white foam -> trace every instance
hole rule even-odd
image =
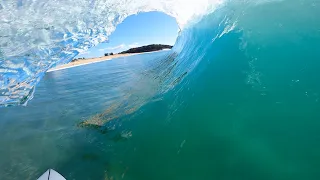
[[[18,1],[0,1],[0,94],[8,94],[5,96],[0,97],[0,106],[10,99],[17,103],[26,98],[31,90],[41,78],[45,72],[56,65],[68,63],[74,57],[79,53],[85,51],[91,47],[108,40],[108,36],[115,30],[117,25],[123,21],[128,16],[142,12],[157,11],[163,12],[175,18],[181,30],[192,19],[207,13],[211,9],[222,2],[222,0],[114,0],[38,0],[20,0]],[[24,88],[20,84],[27,84]],[[18,97],[12,96],[19,93]]]

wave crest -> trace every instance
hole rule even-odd
[[[48,69],[58,64],[62,64],[68,62],[79,53],[85,51],[91,47],[108,40],[108,36],[116,29],[116,25],[122,22],[126,17],[140,12],[157,11],[163,12],[175,18],[181,29],[194,17],[202,15],[215,6],[220,4],[221,0],[196,0],[192,1],[174,0],[108,0],[80,0],[76,2],[72,0],[56,0],[52,1],[40,0],[18,0],[16,1],[4,1],[0,2],[0,87],[0,105],[23,104],[32,97],[30,92]]]

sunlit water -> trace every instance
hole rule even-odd
[[[244,56],[232,66],[228,66],[234,57],[241,57],[241,51],[235,50],[236,43],[230,43],[228,50],[218,49],[223,56],[213,53],[203,58],[213,60],[203,62],[198,66],[203,67],[194,71],[179,84],[164,94],[159,89],[159,76],[152,76],[157,59],[173,53],[170,51],[134,56],[48,73],[37,89],[34,100],[26,107],[0,108],[1,122],[0,150],[1,168],[1,179],[34,179],[48,168],[53,168],[69,179],[191,179],[221,179],[225,180],[238,179],[319,179],[320,158],[317,154],[320,150],[319,137],[320,122],[318,88],[303,72],[312,72],[312,67],[291,66],[302,70],[298,80],[293,80],[291,76],[283,77],[282,81],[287,82],[280,85],[268,85],[269,89],[254,87],[248,82],[248,71],[252,76],[252,68]],[[229,34],[223,40],[234,39],[238,34]],[[282,72],[289,75],[290,71],[283,66]]]
[[[166,179],[237,180],[320,180],[320,103],[320,52],[319,0],[262,0],[257,1],[228,1],[211,13],[207,12],[200,18],[188,23],[180,33],[174,48],[170,51],[134,56],[48,73],[37,87],[32,101],[25,107],[1,108],[0,165],[0,179],[34,179],[49,168],[54,168],[68,179],[93,179],[162,180]],[[55,4],[53,16],[58,20],[55,28],[39,29],[53,35],[46,39],[37,36],[39,28],[32,23],[21,26],[21,33],[11,35],[17,31],[2,30],[9,33],[2,42],[7,45],[0,55],[0,100],[3,105],[23,105],[30,96],[30,91],[47,68],[54,63],[70,60],[77,52],[77,48],[84,49],[98,42],[110,31],[88,31],[100,29],[99,18],[104,14],[109,15],[112,22],[112,12],[105,11],[115,0],[104,6],[99,6],[94,10],[85,3],[70,9],[88,12],[75,17],[85,21],[78,21],[55,15],[70,8],[60,8],[61,4]],[[129,1],[136,5],[130,10],[130,5],[117,9],[123,14],[131,14],[143,6],[143,11],[159,9],[181,20],[203,11],[207,1],[200,1],[194,9],[191,2],[172,4],[167,0],[145,6],[148,1]],[[32,35],[27,41],[19,38],[34,28]],[[31,12],[20,7],[22,16]],[[36,17],[28,22],[44,23]],[[75,39],[58,39],[62,37],[72,35]],[[215,8],[219,1],[208,1]],[[10,21],[10,13],[5,13],[6,20]],[[88,33],[91,37],[83,36],[82,32]],[[11,9],[1,3],[5,10]],[[78,22],[84,26],[73,25]],[[11,20],[20,25],[20,21]],[[32,44],[35,48],[29,51]]]
[[[59,171],[68,179],[103,179],[109,170],[112,176],[121,176],[126,165],[122,165],[118,156],[124,152],[116,150],[131,141],[132,127],[125,121],[118,120],[105,124],[109,120],[103,117],[99,122],[93,121],[94,125],[82,125],[87,121],[103,112],[116,116],[118,110],[123,116],[127,108],[135,109],[132,104],[140,106],[144,103],[136,99],[130,100],[131,96],[148,91],[152,83],[147,84],[140,79],[147,76],[142,73],[150,69],[150,61],[169,52],[164,51],[150,54],[138,55],[67,69],[47,73],[43,80],[39,85],[35,94],[37,97],[26,107],[13,107],[0,109],[1,118],[0,125],[1,134],[0,139],[0,167],[0,179],[35,179],[50,167]],[[129,147],[133,149],[137,147]]]

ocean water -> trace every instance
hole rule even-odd
[[[7,36],[1,36],[0,63],[0,101],[3,106],[21,105],[28,102],[27,106],[5,107],[0,109],[0,179],[34,179],[48,168],[53,168],[69,179],[163,179],[276,180],[308,179],[315,180],[320,178],[320,133],[320,82],[320,45],[319,0],[204,1],[189,2],[153,1],[137,1],[128,1],[128,7],[118,6],[114,9],[107,9],[116,5],[112,0],[105,4],[101,1],[81,2],[74,8],[67,8],[71,13],[65,13],[65,7],[69,7],[68,1],[54,5],[45,3],[38,7],[32,2],[16,4],[0,2],[1,15],[6,18],[0,26],[7,28]],[[169,51],[139,55],[44,74],[49,67],[68,61],[79,52],[104,40],[116,24],[133,12],[157,10],[174,16],[182,29],[173,50]],[[20,21],[2,13],[14,9],[19,9],[11,12],[31,18],[19,28],[14,28]],[[53,10],[54,15],[44,14],[45,22],[34,16],[30,16],[30,9],[37,13]],[[74,21],[73,11],[80,11],[79,21]],[[41,36],[34,24],[44,28]],[[109,19],[101,20],[100,15],[109,15]],[[101,29],[101,23],[107,24],[107,29]],[[37,33],[24,33],[30,29]],[[69,18],[59,18],[60,13]]]
[[[118,155],[124,153],[115,149],[123,147],[132,137],[132,130],[127,123],[131,121],[121,117],[126,114],[130,114],[146,103],[153,100],[154,95],[152,89],[158,86],[154,83],[147,82],[147,78],[152,76],[147,71],[151,70],[151,61],[167,55],[169,51],[163,51],[150,54],[137,55],[129,57],[118,58],[110,61],[106,61],[47,73],[37,88],[34,99],[25,107],[0,108],[1,119],[0,124],[1,137],[0,158],[0,179],[37,179],[46,169],[51,168],[58,170],[68,179],[106,179],[110,168],[119,168],[109,177],[124,173],[119,166],[122,158]]]

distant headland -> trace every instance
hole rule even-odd
[[[119,54],[136,53],[140,53],[149,52],[158,51],[166,49],[172,49],[173,46],[169,45],[157,44],[150,44],[152,45],[143,46],[129,49],[129,50],[121,52]]]
[[[149,45],[133,48],[130,49],[116,54],[116,53],[111,52],[109,53],[105,53],[104,56],[95,58],[81,58],[73,59],[70,63],[57,66],[57,67],[52,68],[47,72],[60,70],[74,67],[103,61],[108,60],[112,60],[110,59],[116,58],[134,55],[139,54],[143,54],[143,53],[159,51],[167,49],[172,49],[173,46],[169,45],[157,44],[152,44],[150,45]]]

